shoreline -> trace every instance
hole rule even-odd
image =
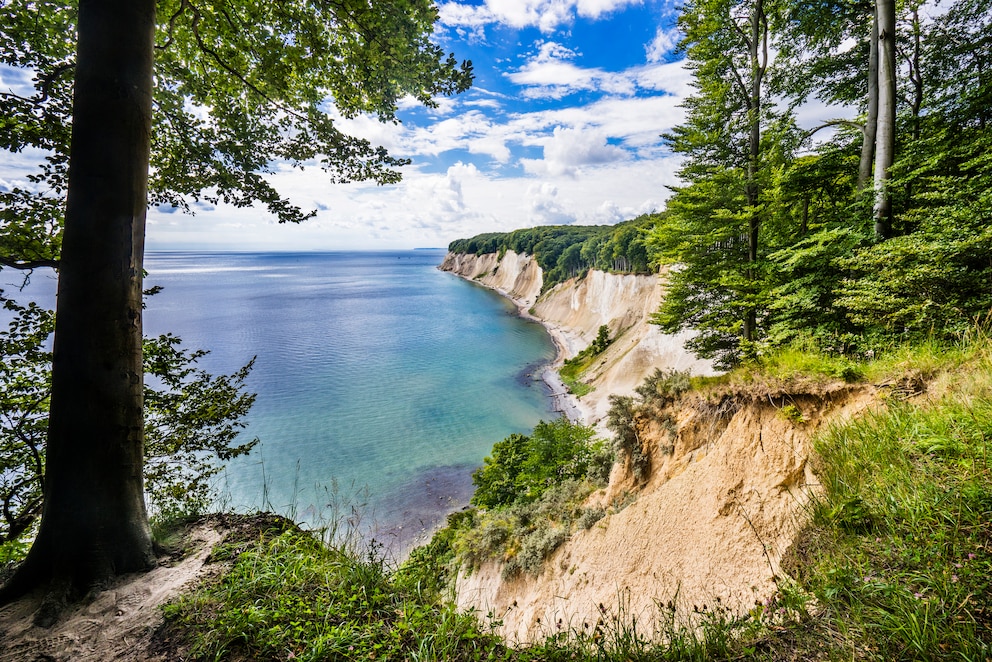
[[[465,281],[498,294],[516,306],[516,315],[522,319],[532,321],[541,325],[550,337],[555,348],[555,358],[541,369],[540,378],[550,391],[548,395],[551,399],[551,411],[563,415],[571,422],[590,426],[591,414],[579,401],[578,398],[568,391],[558,373],[558,369],[563,365],[565,360],[578,353],[576,345],[580,342],[578,338],[572,338],[559,326],[530,313],[527,301],[515,297],[505,289],[489,286],[453,271],[445,270],[437,268],[460,278]]]
[[[508,291],[483,284],[452,271],[442,270],[439,265],[438,269],[458,277],[467,282],[496,293],[514,305],[516,317],[540,324],[549,336],[555,349],[555,357],[549,362],[540,367],[540,379],[548,391],[546,395],[552,400],[549,410],[567,417],[571,422],[587,425],[591,416],[574,395],[568,392],[558,373],[565,360],[579,351],[577,347],[582,341],[577,337],[569,337],[568,333],[557,325],[531,314],[527,302],[512,296]],[[430,542],[434,534],[446,525],[448,516],[469,506],[469,500],[461,495],[453,496],[444,487],[438,486],[445,495],[444,504],[437,503],[421,512],[407,524],[386,526],[381,529],[373,527],[368,537],[383,543],[394,563],[398,563],[408,558],[413,550]],[[424,483],[434,483],[436,476],[428,476]]]

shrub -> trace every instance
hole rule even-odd
[[[610,405],[607,416],[607,427],[614,433],[613,448],[616,453],[627,458],[636,477],[640,480],[648,475],[650,467],[650,458],[644,451],[638,432],[638,426],[637,417],[639,408],[634,399],[629,396],[610,395],[609,399]]]
[[[690,376],[688,372],[673,370],[663,370],[656,368],[635,391],[640,397],[643,403],[658,408],[662,408],[673,403],[691,388]]]
[[[471,501],[475,505],[486,508],[494,508],[518,502],[532,502],[541,497],[548,488],[570,479],[580,480],[592,474],[597,478],[607,475],[612,461],[612,456],[601,441],[593,441],[593,428],[572,423],[563,417],[553,421],[539,423],[530,436],[514,434],[494,445],[492,454],[485,458],[483,466],[472,475],[476,490]]]

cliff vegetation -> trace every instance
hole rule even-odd
[[[543,226],[517,230],[506,233],[488,233],[450,242],[448,249],[450,253],[480,255],[495,253],[501,258],[507,251],[534,256],[543,273],[543,291],[568,279],[583,275],[590,269],[619,273],[649,273],[653,270],[647,251],[643,230],[655,223],[657,216],[649,214],[611,226]]]
[[[644,612],[633,601],[635,592],[615,592],[583,619],[530,614],[534,630],[525,643],[496,636],[525,604],[526,592],[516,591],[518,603],[501,610],[467,612],[454,609],[449,589],[464,558],[465,520],[479,517],[482,510],[454,515],[450,525],[395,570],[369,550],[320,545],[310,534],[280,528],[230,542],[213,554],[216,576],[169,609],[169,640],[198,659],[401,659],[609,660],[986,659],[992,646],[992,562],[988,521],[992,506],[992,476],[987,459],[992,417],[992,342],[974,335],[955,344],[925,343],[860,362],[788,351],[720,377],[689,379],[670,373],[648,381],[629,408],[638,443],[616,443],[619,464],[610,481],[612,491],[629,495],[565,534],[572,556],[557,548],[542,569],[516,571],[517,582],[537,581],[554,572],[562,605],[572,600],[560,583],[589,571],[575,550],[582,539],[602,537],[615,527],[627,547],[643,550],[665,544],[665,532],[651,527],[667,520],[675,530],[700,524],[682,516],[708,510],[709,502],[698,499],[652,517],[651,488],[698,476],[693,471],[706,455],[723,461],[734,455],[731,429],[755,424],[793,436],[778,453],[807,438],[815,455],[793,465],[790,481],[808,487],[793,542],[783,549],[767,536],[767,514],[758,508],[747,481],[725,497],[726,515],[740,524],[740,539],[766,567],[769,593],[736,601],[718,595],[689,597],[684,584],[648,579],[657,591]],[[547,501],[532,511],[531,527],[580,504],[587,507],[596,500],[573,491],[574,500],[559,499],[556,512]],[[687,558],[711,552],[705,538],[693,538]],[[563,476],[529,504],[535,504],[574,480]],[[645,471],[634,472],[637,449],[650,459]],[[747,553],[740,552],[728,558],[748,573]],[[488,466],[517,462],[496,451]],[[776,441],[764,435],[744,455]],[[684,563],[670,558],[672,576],[683,571]],[[751,469],[768,461],[759,455]],[[623,526],[608,522],[626,516]]]

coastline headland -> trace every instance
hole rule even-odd
[[[774,596],[785,559],[805,521],[807,505],[818,488],[813,469],[812,433],[830,421],[848,418],[872,406],[872,389],[839,383],[813,389],[800,385],[724,391],[689,396],[664,423],[643,415],[638,421],[642,449],[651,460],[648,474],[638,475],[627,461],[615,464],[607,487],[592,494],[583,505],[606,513],[592,528],[573,531],[545,560],[539,573],[504,576],[502,562],[495,558],[459,575],[455,590],[459,608],[500,615],[500,633],[511,641],[536,641],[550,633],[549,623],[568,629],[607,618],[652,628],[659,616],[658,605],[671,604],[680,619],[690,622],[700,605],[719,604],[731,614],[743,613]],[[609,327],[610,344],[587,365],[580,378],[591,390],[575,400],[584,421],[603,435],[611,395],[630,395],[656,368],[686,370],[696,374],[712,373],[712,367],[684,351],[685,336],[667,336],[648,321],[664,295],[662,276],[587,272],[583,278],[568,280],[544,291],[541,271],[533,258],[508,251],[504,254],[448,254],[440,268],[497,291],[514,301],[522,312],[546,325],[560,351],[556,367],[592,343],[602,325]],[[781,414],[786,401],[803,413],[800,424]]]
[[[534,320],[544,326],[556,347],[556,359],[542,371],[542,378],[551,390],[554,410],[562,412],[572,421],[594,426],[602,432],[611,394],[628,395],[656,368],[687,370],[695,374],[712,374],[710,363],[698,359],[684,349],[685,334],[666,335],[648,321],[657,309],[663,295],[663,280],[659,275],[615,274],[591,269],[582,279],[570,279],[543,292],[543,276],[541,268],[532,256],[510,250],[501,255],[494,253],[480,255],[448,252],[439,268],[497,292],[515,304],[521,317]],[[583,379],[592,390],[578,398],[567,390],[558,372],[565,360],[574,357],[592,342],[603,324],[609,327],[612,343],[586,372]]]

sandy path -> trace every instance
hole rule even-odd
[[[148,651],[153,633],[165,621],[160,607],[209,572],[207,559],[213,547],[223,538],[224,532],[216,519],[207,518],[189,534],[189,554],[177,562],[163,564],[146,573],[125,576],[106,590],[92,595],[66,613],[51,629],[33,626],[32,618],[39,605],[39,598],[29,596],[0,609],[0,662],[25,662],[37,660],[65,662],[143,662],[161,659]]]

